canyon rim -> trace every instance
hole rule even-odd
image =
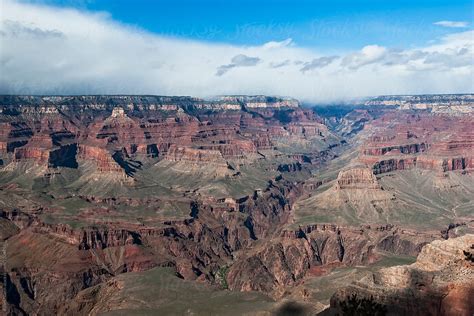
[[[474,315],[474,124],[473,3],[468,1],[398,2],[362,1],[196,1],[40,1],[2,0],[0,19],[0,303],[2,315]]]

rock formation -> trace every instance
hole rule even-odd
[[[92,166],[100,173],[114,173],[118,176],[132,177],[152,158],[154,163],[163,160],[178,163],[190,163],[205,167],[209,162],[223,167],[218,173],[221,177],[227,175],[226,168],[228,159],[249,163],[258,158],[260,150],[273,150],[292,142],[299,142],[307,146],[322,146],[318,143],[330,136],[329,147],[338,141],[313,111],[302,109],[294,99],[259,96],[230,96],[208,101],[189,97],[127,96],[86,96],[54,97],[0,96],[0,108],[7,121],[1,123],[0,146],[2,165],[32,161],[38,165],[55,168],[66,167],[83,169]]]
[[[305,108],[292,98],[260,96],[223,96],[207,100],[190,97],[144,96],[0,96],[0,240],[7,252],[0,291],[7,290],[1,302],[10,314],[52,314],[112,312],[127,305],[122,295],[129,294],[132,287],[146,290],[125,299],[139,310],[144,302],[164,303],[148,286],[156,271],[166,270],[183,284],[205,288],[224,300],[235,296],[264,298],[272,307],[264,306],[270,313],[275,311],[272,298],[283,311],[287,300],[297,299],[320,310],[329,303],[330,287],[311,285],[324,280],[336,287],[335,277],[345,273],[352,279],[379,266],[389,266],[397,262],[408,262],[423,249],[415,268],[381,270],[365,287],[359,285],[357,295],[371,292],[387,304],[395,304],[387,295],[398,294],[397,283],[412,289],[407,275],[417,270],[415,291],[423,304],[432,303],[445,313],[465,313],[465,284],[455,273],[469,270],[458,268],[457,252],[439,242],[423,248],[430,241],[442,238],[450,242],[474,229],[472,214],[473,126],[470,114],[450,111],[470,100],[463,97],[441,98],[427,110],[403,110],[377,105],[360,105],[340,110],[328,109],[324,118],[318,114],[320,109]],[[458,105],[452,105],[448,114],[438,111],[449,99]],[[418,311],[407,295],[402,292],[403,305]],[[442,278],[453,267],[452,281]],[[446,253],[452,253],[451,259],[443,259]],[[442,267],[433,266],[436,258]]]
[[[383,96],[371,98],[365,102],[365,105],[372,106],[397,106],[403,110],[430,110],[434,113],[453,114],[457,114],[474,113],[474,94],[444,94],[442,95],[416,95],[394,96]]]
[[[435,116],[425,113],[409,114],[389,113],[371,123],[370,133],[361,148],[359,160],[373,168],[375,174],[385,173],[397,170],[403,170],[415,168],[431,170],[442,172],[460,170],[468,170],[473,168],[472,162],[474,154],[474,136],[472,132],[474,125],[471,116],[455,116],[439,115]],[[387,121],[391,124],[391,128],[387,129]]]
[[[435,241],[424,246],[414,264],[407,266],[400,266],[382,269],[374,274],[338,291],[331,299],[331,311],[339,311],[342,302],[354,294],[359,298],[371,298],[386,308],[389,315],[411,314],[415,315],[471,315],[474,311],[473,301],[474,297],[474,264],[467,260],[464,253],[474,244],[474,235],[466,235],[461,237],[440,241]]]
[[[341,266],[349,266],[369,264],[378,260],[377,251],[386,251],[401,255],[416,255],[431,237],[425,234],[416,234],[402,231],[390,225],[377,227],[367,226],[359,229],[331,224],[320,224],[300,228],[292,232],[284,231],[281,238],[272,240],[260,245],[241,257],[230,267],[227,277],[227,281],[231,289],[237,289],[243,291],[262,291],[280,297],[288,287],[301,283],[306,275],[312,268],[337,264]]]
[[[363,167],[354,167],[340,172],[336,181],[335,189],[380,189],[380,186],[378,185],[376,177],[370,169]]]

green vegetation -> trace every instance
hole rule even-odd
[[[472,245],[470,250],[466,251],[464,249],[463,253],[465,257],[465,260],[470,262],[473,263],[474,263],[474,253],[470,251],[473,249],[474,249],[474,245]]]
[[[222,266],[218,271],[216,274],[216,281],[220,283],[221,287],[224,289],[228,289],[227,276],[227,275],[229,268],[228,266]]]
[[[342,309],[342,315],[347,316],[382,316],[386,315],[387,311],[386,307],[378,303],[374,300],[372,296],[369,298],[358,298],[356,294],[349,297],[344,301],[340,303],[341,311]]]

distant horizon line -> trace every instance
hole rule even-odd
[[[270,97],[287,98],[297,100],[302,100],[295,97],[281,95],[271,94],[225,94],[213,95],[204,97],[200,97],[189,95],[175,95],[153,94],[18,94],[0,93],[0,97],[10,96],[23,97],[73,97],[88,96],[95,97],[99,96],[112,97],[135,96],[144,97],[166,97],[189,98],[195,98],[199,99],[208,100],[218,97]],[[438,95],[442,96],[453,95],[474,95],[474,92],[466,92],[462,93],[432,93],[410,94],[388,94],[372,95],[349,98],[345,98],[344,101],[353,100],[358,100],[370,98],[385,97],[393,97],[416,96],[431,96]],[[337,101],[327,101],[330,102],[339,102]],[[313,103],[319,103],[318,101]]]

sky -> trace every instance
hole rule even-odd
[[[290,96],[309,102],[333,102],[367,96],[386,94],[461,93],[474,92],[474,5],[473,1],[445,0],[418,1],[346,0],[321,1],[245,0],[238,1],[210,0],[147,0],[40,0],[34,1],[0,0],[0,93],[17,94],[144,94],[210,96],[224,94],[260,94]]]

